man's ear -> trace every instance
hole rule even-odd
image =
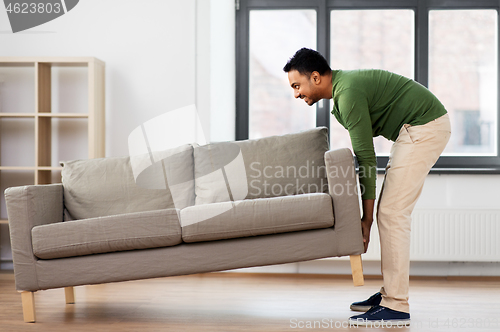
[[[321,82],[321,76],[318,71],[314,71],[312,72],[310,77],[312,81],[314,84],[319,85]]]

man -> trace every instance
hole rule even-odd
[[[380,236],[383,286],[379,292],[365,301],[352,303],[351,310],[367,312],[350,318],[351,324],[368,325],[383,321],[394,325],[409,324],[410,319],[408,299],[409,285],[409,257],[411,213],[421,192],[426,176],[444,149],[451,134],[449,118],[446,109],[430,91],[415,81],[387,71],[377,70],[332,71],[324,57],[314,50],[302,48],[288,61],[284,68],[296,98],[302,99],[310,106],[322,99],[333,99],[334,104],[332,112],[340,124],[348,130],[354,152],[360,167],[359,177],[362,195],[362,205],[363,213],[361,221],[365,253],[369,244],[376,194],[376,158],[372,138],[381,135],[394,142],[386,169],[384,181],[379,197],[377,211],[377,222]]]

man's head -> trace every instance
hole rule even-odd
[[[316,51],[306,48],[302,48],[296,52],[292,58],[288,61],[283,70],[288,73],[289,82],[294,91],[295,98],[302,98],[310,106],[324,98],[331,98],[331,90],[330,86],[331,69],[326,60],[321,54]]]

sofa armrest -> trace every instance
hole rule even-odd
[[[31,235],[31,231],[33,227],[40,225],[63,221],[63,188],[62,184],[53,184],[49,185],[36,185],[16,187],[12,187],[5,190],[6,205],[9,222],[10,233],[16,285],[16,289],[26,291],[39,290],[35,264],[37,259],[33,253]]]
[[[344,255],[362,254],[364,250],[361,226],[361,218],[359,198],[359,192],[356,177],[356,171],[352,151],[346,148],[336,150],[330,150],[325,153],[325,162],[327,174],[329,194],[332,198],[334,214],[334,229],[340,233],[338,252]]]

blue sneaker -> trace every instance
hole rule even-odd
[[[350,317],[349,320],[349,324],[355,326],[364,326],[380,328],[381,327],[385,327],[389,328],[396,327],[401,327],[406,326],[410,324],[410,314],[403,312],[390,309],[386,307],[380,306],[375,306],[363,314]]]
[[[364,301],[359,302],[355,302],[350,305],[350,309],[354,311],[366,312],[367,311],[373,307],[378,306],[381,302],[382,298],[382,294],[379,292]]]

